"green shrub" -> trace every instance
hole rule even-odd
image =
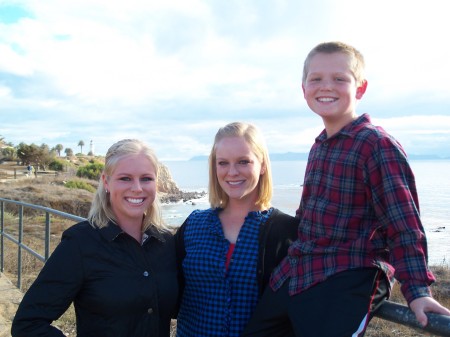
[[[67,181],[65,184],[66,187],[76,189],[83,189],[94,193],[96,190],[93,186],[88,183],[84,181],[70,180],[72,181]]]
[[[55,171],[63,171],[66,164],[66,163],[60,160],[56,159],[49,163],[49,169]]]
[[[76,175],[81,178],[85,178],[93,180],[99,180],[104,167],[104,164],[97,162],[89,164],[78,168]]]

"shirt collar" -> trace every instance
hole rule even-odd
[[[113,241],[117,239],[120,235],[125,233],[119,226],[112,221],[109,221],[107,226],[99,229],[102,236],[108,241]],[[151,226],[150,228],[146,230],[143,234],[142,243],[143,244],[148,241],[152,236],[162,242],[166,241],[162,232],[159,231],[155,226]]]
[[[365,113],[358,117],[350,123],[342,128],[341,130],[331,137],[327,139],[326,131],[325,129],[317,136],[316,141],[321,143],[326,141],[328,139],[333,139],[333,138],[341,136],[354,137],[356,133],[360,130],[361,127],[372,122],[369,115]]]
[[[212,211],[211,213],[212,217],[209,222],[209,225],[211,232],[217,235],[223,235],[223,232],[221,223],[219,217],[219,212],[223,209],[219,207],[211,210]],[[247,217],[249,219],[261,219],[262,224],[272,213],[274,208],[270,207],[268,210],[256,211],[250,211],[247,216],[245,221],[247,221]]]

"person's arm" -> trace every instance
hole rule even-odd
[[[402,150],[389,140],[384,140],[376,151],[379,156],[376,160],[379,174],[374,171],[370,174],[373,192],[376,214],[387,229],[387,237],[391,258],[391,262],[395,269],[395,278],[400,282],[402,292],[411,309],[415,314],[418,321],[425,326],[427,322],[426,312],[432,312],[446,315],[450,315],[450,311],[442,306],[432,298],[430,286],[435,280],[427,264],[427,245],[425,233],[420,219],[418,198],[413,173]]]
[[[184,232],[187,220],[187,218],[182,225],[178,229],[174,236],[177,264],[177,270],[179,289],[178,304],[177,302],[176,314],[174,318],[178,315],[179,309],[181,304],[181,300],[184,288],[185,283],[183,269],[182,264],[186,254],[184,242]]]
[[[299,219],[291,216],[275,208],[271,216],[260,230],[260,236],[258,266],[258,275],[261,270],[261,274],[258,276],[260,295],[261,295],[269,282],[272,271],[276,268],[287,255],[288,249],[293,242],[297,239],[297,234],[299,222]]]
[[[82,284],[83,276],[83,269],[78,244],[75,239],[63,235],[63,239],[44,266],[37,278],[25,295],[20,304],[12,324],[11,333],[12,337],[29,337],[38,336],[61,337],[65,336],[60,330],[50,324],[59,318],[67,309],[70,306]]]

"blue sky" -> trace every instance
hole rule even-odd
[[[0,136],[16,145],[21,142],[54,145],[60,143],[79,152],[78,141],[85,141],[84,154],[92,139],[95,153],[103,155],[111,144],[123,138],[140,138],[149,143],[162,160],[187,159],[196,155],[208,154],[216,131],[221,125],[238,120],[252,122],[262,129],[271,152],[307,152],[315,137],[323,129],[322,120],[308,109],[301,91],[302,62],[311,48],[323,41],[340,40],[356,46],[366,57],[368,89],[357,110],[358,114],[369,113],[374,123],[382,126],[399,140],[409,154],[442,154],[450,157],[450,47],[447,42],[450,29],[446,0],[411,1],[303,0],[169,0],[165,1],[147,0],[80,0],[74,1],[42,0],[0,1]]]

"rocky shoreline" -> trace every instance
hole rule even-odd
[[[179,190],[181,191],[179,191],[175,193],[160,193],[160,201],[163,203],[176,203],[181,201],[184,202],[192,201],[203,197],[206,195],[206,192],[186,192]]]

